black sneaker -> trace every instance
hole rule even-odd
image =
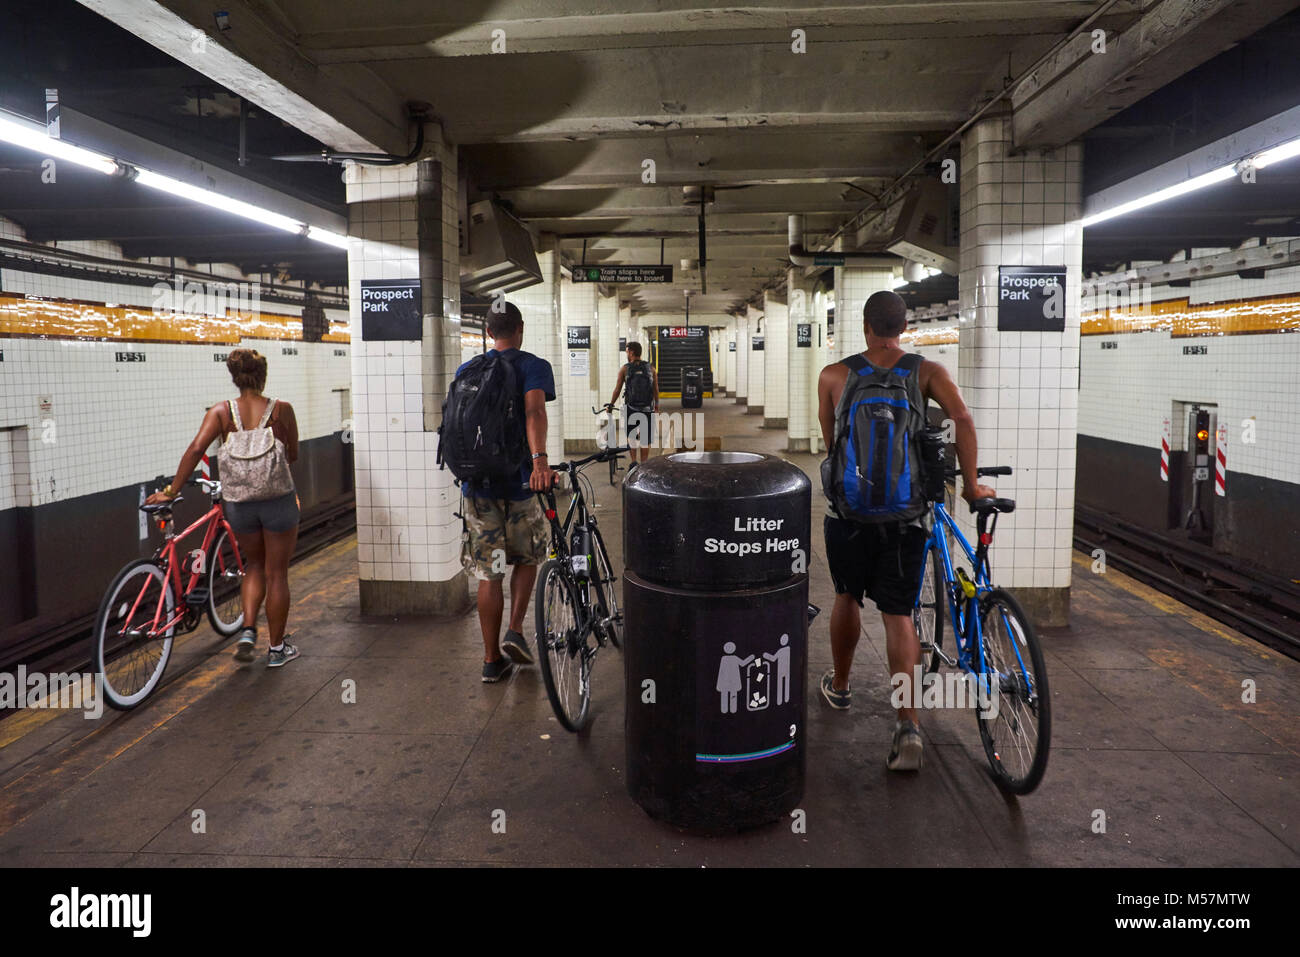
[[[522,634],[512,630],[507,630],[505,637],[501,640],[501,650],[514,664],[529,665],[533,664],[534,660],[528,648],[527,641]]]
[[[483,663],[482,680],[485,683],[496,683],[511,673],[515,664],[503,654],[497,661]]]

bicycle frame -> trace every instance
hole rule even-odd
[[[934,524],[929,540],[937,546],[941,558],[944,582],[935,582],[936,600],[941,586],[946,592],[954,635],[958,636],[958,667],[974,675],[982,683],[987,681],[978,604],[993,588],[989,578],[987,561],[982,559],[985,548],[973,549],[942,502],[933,504]],[[948,541],[949,534],[954,538],[972,566],[972,581],[976,592],[968,597],[957,580]],[[1029,673],[1016,642],[1011,641],[1022,675]],[[924,579],[924,567],[918,589],[917,604]],[[991,688],[980,687],[980,692],[991,693]]]
[[[210,509],[201,517],[179,534],[175,534],[170,531],[173,521],[170,517],[159,524],[164,528],[165,541],[154,554],[155,561],[166,564],[166,578],[178,600],[172,615],[164,624],[158,624],[164,615],[165,590],[161,591],[151,624],[154,635],[165,632],[179,624],[186,617],[188,605],[185,600],[207,569],[207,562],[211,547],[221,530],[225,531],[234,542],[234,534],[224,517],[224,510],[219,502],[214,502]],[[188,584],[182,588],[182,580],[177,557],[177,544],[205,525],[207,526],[201,549],[205,558],[204,571],[197,572],[190,568]],[[147,588],[146,582],[125,620],[129,622],[135,614]],[[236,546],[235,551],[237,566],[243,572],[242,555]]]

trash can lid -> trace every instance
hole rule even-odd
[[[634,497],[666,495],[676,498],[729,499],[787,495],[811,489],[811,482],[803,471],[791,463],[772,455],[743,451],[686,451],[652,458],[635,470],[625,485],[626,493]]]

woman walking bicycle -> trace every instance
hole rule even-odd
[[[237,642],[235,658],[240,661],[252,661],[257,641],[256,622],[264,599],[269,635],[268,667],[280,667],[300,654],[297,647],[284,639],[289,607],[288,565],[297,540],[300,506],[289,467],[298,457],[298,430],[292,405],[263,395],[267,374],[267,359],[252,349],[237,349],[228,354],[227,365],[240,397],[213,405],[207,412],[198,433],[183,455],[172,483],[147,499],[147,504],[165,503],[175,498],[213,440],[223,439],[218,456],[226,519],[235,534],[244,563],[241,593],[245,626]],[[257,423],[250,429],[244,423]]]

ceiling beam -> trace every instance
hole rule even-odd
[[[1092,35],[1084,32],[1024,80],[1011,95],[1013,142],[1017,149],[1052,149],[1070,142],[1097,125],[1299,6],[1300,0],[1254,0],[1248,4],[1232,0],[1162,0],[1123,33],[1107,37],[1105,53],[1094,53]]]
[[[213,19],[213,4],[204,0],[78,0],[84,6],[336,150],[404,154],[409,151],[409,125],[402,99],[368,68],[349,65],[318,65],[302,53],[286,36],[283,23],[268,23],[259,12],[264,5],[247,0],[222,0],[221,9],[227,13],[230,30],[218,31]]]

